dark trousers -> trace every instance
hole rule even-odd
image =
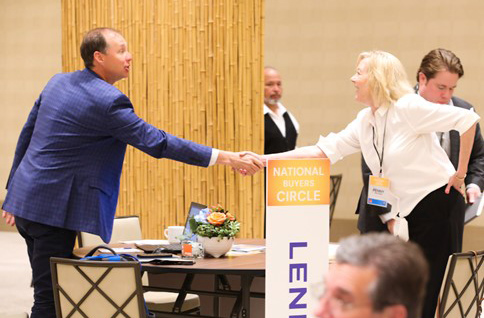
[[[430,193],[415,207],[410,215],[406,217],[409,225],[409,235],[410,239],[418,244],[423,250],[429,264],[430,274],[422,315],[423,318],[431,318],[435,317],[435,313],[437,301],[448,260],[448,258],[452,253],[461,252],[462,248],[465,206],[466,208],[464,197],[457,191],[453,187],[449,194],[444,194],[445,186]]]
[[[449,194],[445,194],[445,185],[424,197],[406,218],[408,222],[410,240],[418,244],[422,249],[429,264],[430,275],[426,290],[426,296],[421,318],[434,318],[438,298],[449,255],[461,251],[462,247],[465,207],[466,208],[464,197],[456,190],[452,188]],[[378,216],[367,213],[369,211],[360,209],[360,213],[358,222],[365,226],[359,226],[361,233],[388,231],[386,225],[382,223]]]
[[[75,231],[55,227],[34,222],[18,217],[15,218],[18,231],[25,240],[27,245],[29,259],[32,270],[34,293],[34,304],[32,308],[31,318],[56,318],[50,267],[50,257],[61,257],[70,258],[74,247],[76,235]]]

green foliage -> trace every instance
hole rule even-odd
[[[227,219],[221,226],[215,226],[211,224],[207,223],[198,223],[198,225],[194,231],[192,230],[197,235],[211,238],[212,237],[217,237],[221,238],[226,237],[234,237],[240,230],[240,223],[237,221],[231,221]],[[190,222],[190,225],[194,220],[196,224],[197,222],[193,218]]]
[[[191,230],[194,234],[201,236],[210,238],[215,237],[223,238],[224,237],[233,238],[240,230],[240,224],[232,214],[227,210],[225,210],[219,203],[219,205],[204,209],[199,212],[199,214],[191,218],[189,222]]]
[[[190,218],[189,222],[190,228],[192,232],[192,233],[196,233],[197,227],[198,227],[198,223],[193,217],[191,218]]]

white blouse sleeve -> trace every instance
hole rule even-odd
[[[332,165],[346,156],[354,153],[360,151],[359,133],[361,125],[361,121],[362,117],[360,112],[356,119],[351,122],[346,128],[338,133],[331,133],[325,137],[321,136],[316,146],[320,148],[326,155],[330,160]]]
[[[395,105],[401,112],[412,129],[419,134],[435,132],[446,132],[452,130],[456,130],[461,134],[468,130],[468,129],[481,118],[475,112],[458,107],[450,107],[429,102],[417,94],[409,94],[399,99]]]

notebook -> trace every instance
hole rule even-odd
[[[484,200],[482,200],[484,194],[480,194],[482,195],[477,199],[476,199],[474,203],[468,206],[465,212],[465,217],[464,224],[466,224],[481,215],[484,203]]]

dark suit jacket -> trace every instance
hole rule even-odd
[[[367,203],[366,205],[368,190],[368,179],[371,173],[362,156],[361,160],[363,180],[364,185],[361,193],[356,212],[359,216],[358,221],[358,229],[363,233],[374,231],[384,231],[387,229],[386,225],[382,223],[379,217],[367,209]],[[466,184],[474,183],[480,187],[482,192],[484,189],[484,142],[481,133],[479,124],[477,124],[473,146],[469,162],[467,176],[465,180]],[[455,168],[457,168],[459,158],[460,140],[459,132],[453,130],[449,132],[451,145],[450,150],[450,159]],[[452,97],[452,99],[454,106],[469,109],[473,109],[473,106],[467,102],[457,97]]]
[[[135,114],[130,100],[117,88],[98,77],[96,73],[88,69],[80,71],[55,75],[46,86],[35,104],[19,137],[13,164],[7,185],[8,190],[3,209],[15,215],[35,222],[68,229],[93,233],[101,236],[106,243],[110,240],[114,215],[118,198],[120,177],[127,143],[157,158],[168,158],[194,165],[208,166],[212,152],[211,148],[175,137],[145,122]]]

